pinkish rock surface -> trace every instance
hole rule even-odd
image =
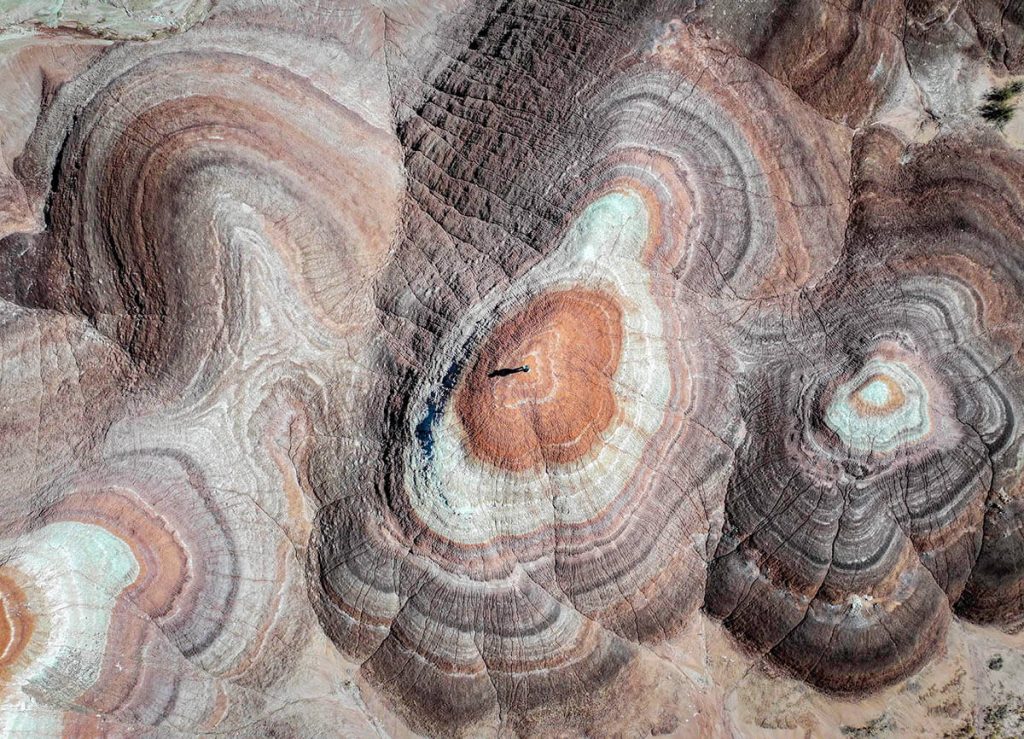
[[[994,2],[618,2],[276,3],[18,3],[0,11],[0,728],[3,736],[821,736],[1014,736],[1024,729],[1024,274],[1024,130],[1014,114],[1024,69],[1024,14]]]

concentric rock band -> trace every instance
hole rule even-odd
[[[1024,668],[1024,435],[1017,420],[1024,398],[1024,133],[1013,120],[1024,39],[1020,14],[987,1],[955,6],[895,1],[822,7],[818,3],[476,2],[264,5],[228,0],[216,4],[155,2],[146,17],[37,3],[0,14],[0,399],[0,730],[3,735],[421,735],[742,736],[759,714],[757,729],[864,735],[848,716],[883,705],[931,704],[948,672],[957,699],[943,704],[949,732],[991,730],[994,695],[1023,699],[1014,680]],[[913,736],[913,711],[888,711],[862,723]]]

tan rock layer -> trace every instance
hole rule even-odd
[[[742,15],[715,1],[680,17],[676,4],[520,1],[465,4],[420,34],[423,7],[363,8],[340,14],[221,8],[208,23],[162,42],[111,46],[63,83],[43,81],[39,117],[16,163],[0,166],[1,397],[9,411],[0,430],[5,573],[0,577],[0,674],[14,689],[0,696],[72,735],[172,725],[186,732],[299,733],[311,725],[303,702],[340,699],[362,711],[394,711],[415,730],[441,735],[499,729],[615,735],[631,724],[667,732],[713,725],[696,622],[701,606],[751,653],[827,694],[867,693],[907,678],[940,653],[956,617],[1013,631],[1024,625],[1024,496],[1020,470],[1024,205],[1020,157],[993,134],[971,128],[919,146],[867,121],[903,87],[946,30],[929,3],[749,4]],[[994,19],[990,2],[955,9],[971,23],[976,47],[1016,69],[1013,11]],[[59,588],[23,581],[19,561],[43,568],[49,555],[70,560]],[[108,558],[109,582],[74,569],[93,543]]]

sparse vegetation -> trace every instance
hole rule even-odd
[[[989,660],[988,665],[988,669],[995,671],[1002,669],[1003,663],[1003,659],[1001,655],[996,655]]]
[[[884,713],[864,725],[856,727],[850,726],[841,726],[840,731],[844,736],[853,737],[857,739],[867,739],[885,734],[896,730],[896,725],[888,715]]]
[[[1020,737],[1024,724],[1024,701],[1015,697],[1006,702],[1002,702],[987,707],[982,714],[982,722],[980,734],[988,739],[1008,739],[1012,737]]]
[[[976,739],[978,735],[973,723],[969,719],[965,719],[963,722],[952,730],[944,733],[943,739]]]
[[[983,96],[985,101],[979,108],[979,112],[982,118],[1001,129],[1011,121],[1016,110],[1016,99],[1024,90],[1024,81],[1014,81],[999,87],[993,88]]]

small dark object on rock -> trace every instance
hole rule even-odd
[[[989,670],[998,670],[1002,669],[1003,665],[1003,658],[998,655],[989,660],[988,665]]]
[[[525,373],[529,372],[529,365],[523,365],[518,367],[500,369],[491,371],[488,375],[488,377],[502,377],[518,373]]]

